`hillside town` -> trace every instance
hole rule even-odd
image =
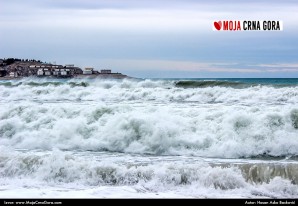
[[[120,73],[114,73],[109,69],[105,69],[97,70],[92,67],[87,67],[83,69],[78,67],[73,64],[59,65],[60,64],[45,63],[39,60],[27,59],[26,60],[22,59],[9,58],[5,59],[0,59],[0,79],[10,79],[26,77],[32,76],[41,77],[69,78],[74,77],[91,77],[112,78],[116,78],[118,79],[127,78],[129,77]]]

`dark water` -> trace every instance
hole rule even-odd
[[[245,88],[255,86],[263,86],[284,87],[289,87],[298,86],[298,79],[296,78],[241,78],[211,79],[212,78],[204,79],[197,78],[195,79],[174,79],[175,82],[176,80],[176,86],[186,88],[194,88],[198,87],[198,88],[219,86],[220,87],[225,87],[240,88],[238,89]]]

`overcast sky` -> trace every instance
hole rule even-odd
[[[99,70],[107,68],[133,76],[146,78],[147,77],[243,77],[298,77],[298,2],[294,0],[252,0],[248,1],[240,0],[228,0],[224,1],[214,0],[203,1],[199,0],[25,0],[0,0],[0,58],[9,58],[7,57],[38,59],[48,62],[63,64],[75,64],[81,67],[94,67]],[[240,32],[218,31],[213,31],[213,22],[219,20],[282,20],[284,25],[284,31],[244,31]]]

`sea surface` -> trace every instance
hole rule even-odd
[[[27,78],[19,80],[0,81],[0,198],[104,198],[283,198],[298,198],[298,79],[159,79],[127,80],[77,79],[49,79]]]

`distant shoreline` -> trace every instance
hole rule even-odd
[[[72,64],[61,65],[41,62],[40,60],[27,60],[29,59],[24,60],[12,58],[6,59],[0,59],[0,80],[8,80],[19,79],[25,77],[35,77],[66,78],[102,78],[119,79],[123,79],[128,78],[132,79],[134,78],[121,73],[117,72],[116,73],[109,69],[96,70],[92,67],[87,67],[82,69]]]

